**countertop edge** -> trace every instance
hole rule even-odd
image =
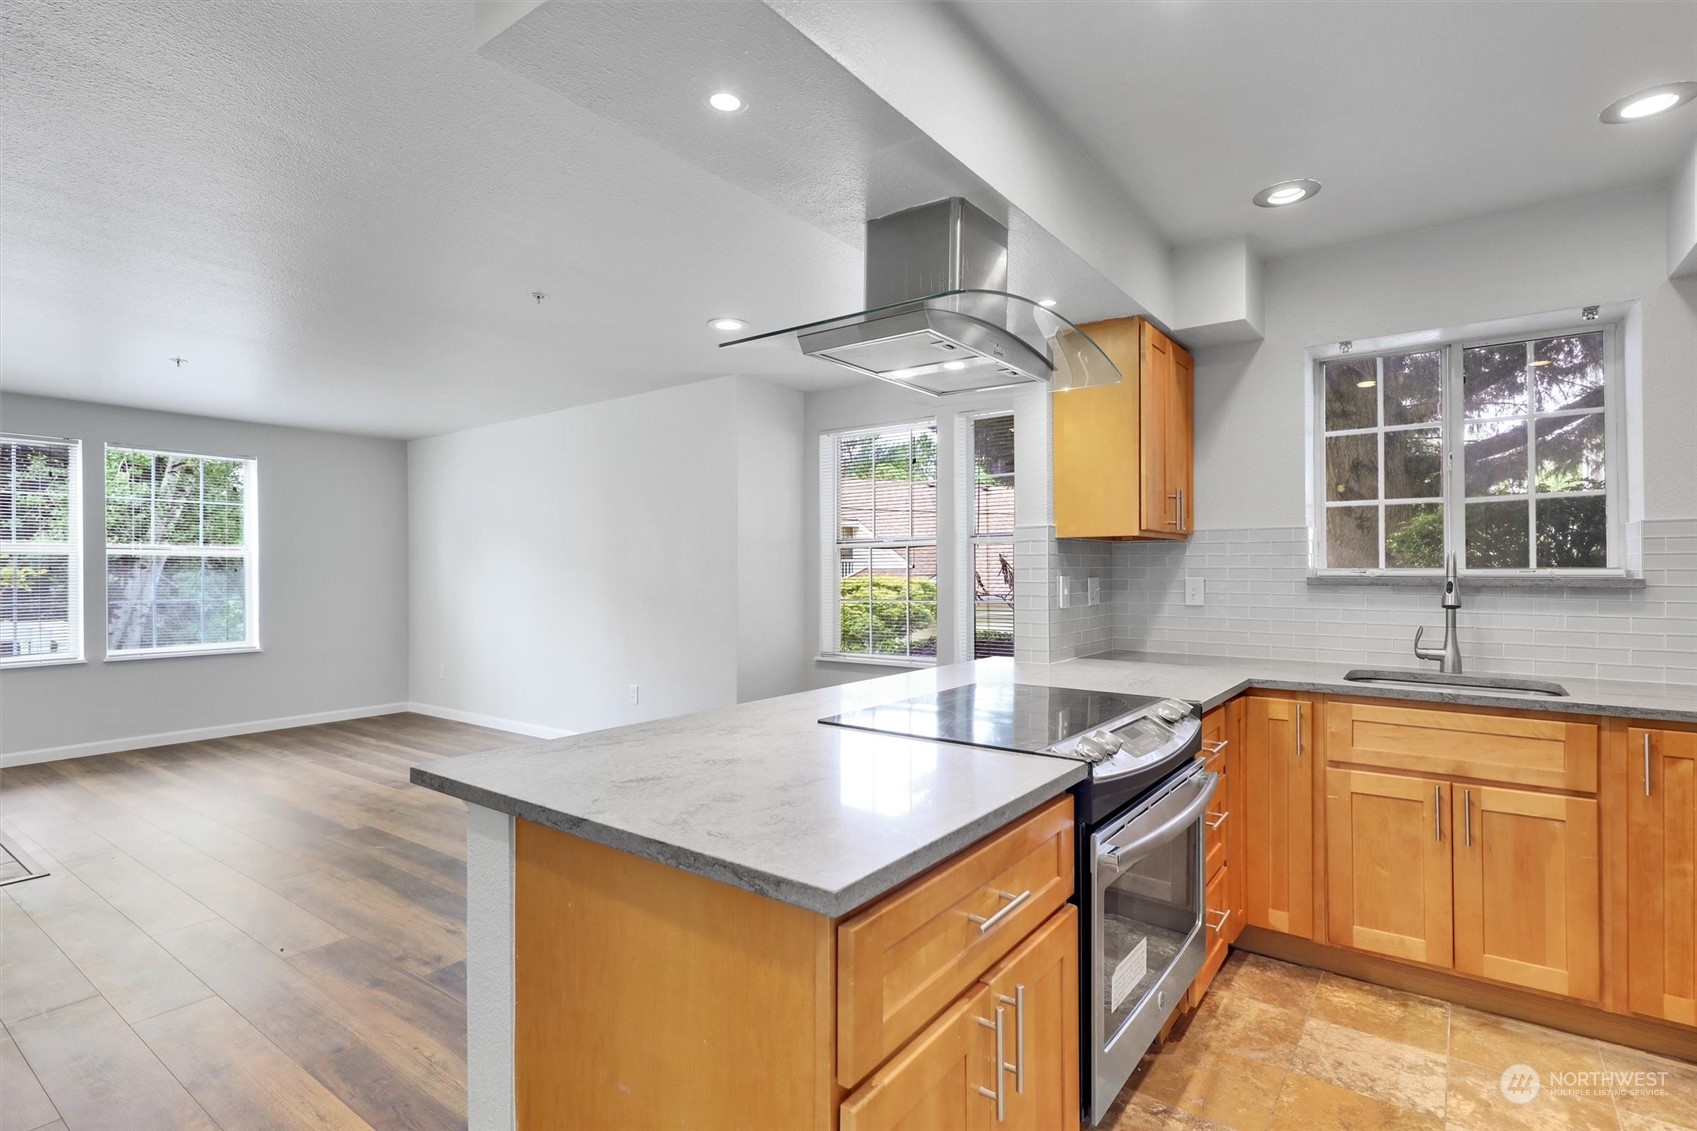
[[[409,776],[413,784],[662,864],[834,919],[846,916],[1068,790],[1085,775],[1082,764],[1075,764],[1044,784],[990,810],[841,889],[829,890],[670,844],[624,830],[526,802],[507,795],[434,774],[426,767],[413,766]]]

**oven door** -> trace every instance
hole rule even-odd
[[[1089,853],[1093,902],[1087,1007],[1091,1021],[1091,1123],[1099,1122],[1190,986],[1204,959],[1204,814],[1218,786],[1218,775],[1204,771],[1198,761],[1176,774],[1152,796],[1121,815],[1104,822],[1092,835]]]

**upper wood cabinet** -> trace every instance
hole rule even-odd
[[[1281,698],[1253,694],[1246,703],[1243,761],[1244,816],[1242,861],[1246,872],[1246,911],[1248,924],[1306,937],[1312,935],[1314,903],[1314,703],[1303,697]]]
[[[1662,729],[1628,728],[1626,742],[1626,806],[1628,1001],[1632,1012],[1697,1026],[1697,732]]]
[[[1082,327],[1119,369],[1124,379],[1115,385],[1059,391],[1052,394],[1055,523],[1058,538],[1170,539],[1187,537],[1193,528],[1193,431],[1194,409],[1193,360],[1188,352],[1141,317],[1091,323]]]

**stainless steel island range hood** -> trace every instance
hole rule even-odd
[[[1008,293],[1008,230],[968,201],[956,196],[869,221],[866,228],[866,310],[724,343],[725,348],[756,342],[792,342],[802,353],[937,397],[1041,382],[1065,389],[1118,382],[1121,374],[1080,328],[1033,300]]]

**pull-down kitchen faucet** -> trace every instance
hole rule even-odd
[[[1457,630],[1457,613],[1461,604],[1458,585],[1456,556],[1453,552],[1447,556],[1445,579],[1441,605],[1445,612],[1445,639],[1441,648],[1422,648],[1420,643],[1424,630],[1423,626],[1417,628],[1414,643],[1414,651],[1418,659],[1438,661],[1440,665],[1439,671],[1445,673],[1461,673],[1463,669]]]

